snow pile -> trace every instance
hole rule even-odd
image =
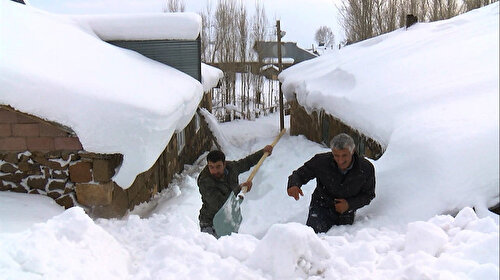
[[[262,240],[258,242],[254,252],[247,261],[249,265],[267,272],[275,279],[290,279],[296,277],[304,278],[308,276],[315,275],[319,276],[324,273],[327,266],[325,260],[332,258],[326,243],[321,241],[311,228],[295,223],[291,223],[272,226]]]
[[[148,13],[144,14],[122,14],[100,15],[75,15],[70,17],[84,26],[87,26],[100,38],[105,41],[122,40],[159,40],[163,39],[182,40],[196,40],[200,33],[202,25],[200,15],[193,13]]]
[[[356,230],[341,232],[347,227],[337,227],[335,234],[314,234],[311,228],[301,224],[291,223],[273,225],[261,240],[247,234],[235,234],[217,239],[200,232],[185,205],[197,190],[195,185],[187,183],[177,195],[164,201],[160,201],[161,205],[172,204],[168,210],[157,208],[151,217],[142,219],[135,214],[121,220],[99,220],[94,222],[78,207],[72,208],[44,223],[34,225],[27,230],[11,234],[0,233],[0,272],[5,279],[39,279],[36,277],[74,279],[86,278],[107,279],[194,279],[199,276],[205,279],[412,279],[498,279],[499,234],[498,224],[489,217],[479,219],[471,208],[465,208],[454,218],[448,215],[436,216],[429,220],[413,222],[401,230],[354,226]],[[183,183],[189,182],[190,175],[184,174]],[[25,197],[19,196],[21,202]]]
[[[4,279],[40,279],[40,274],[45,279],[124,279],[129,276],[130,257],[127,251],[108,233],[90,219],[80,207],[74,207],[44,223],[36,224],[27,230],[16,234],[0,234],[0,257],[1,263],[0,270]]]
[[[121,153],[125,156],[122,166],[113,179],[123,188],[129,187],[136,175],[150,168],[169,141],[175,130],[182,130],[192,118],[203,94],[203,89],[200,83],[186,74],[142,56],[134,52],[110,45],[81,29],[77,24],[59,16],[54,16],[11,1],[1,0],[0,33],[2,37],[0,47],[0,104],[8,104],[18,110],[69,126],[77,133],[85,150],[100,153]]]
[[[337,52],[304,62],[284,71],[280,76],[288,101],[295,95],[298,102],[309,110],[322,109],[382,144],[388,150],[376,164],[378,194],[369,213],[381,215],[388,204],[396,206],[391,210],[404,213],[405,222],[417,219],[427,219],[436,213],[455,212],[466,206],[475,206],[480,213],[487,213],[487,208],[499,203],[499,5],[495,3],[448,20],[430,23],[419,23],[406,30],[402,29],[346,47]],[[410,200],[417,200],[434,207],[411,208]]]
[[[2,192],[0,199],[0,213],[9,213],[9,215],[2,216],[0,220],[0,232],[16,232],[24,230],[28,228],[34,223],[45,222],[54,216],[61,214],[65,209],[59,205],[51,198],[45,195],[23,194],[7,192]],[[32,209],[43,209],[43,211],[35,211]],[[17,211],[11,211],[14,207]]]

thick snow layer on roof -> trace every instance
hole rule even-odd
[[[166,146],[175,130],[182,130],[188,123],[194,114],[203,94],[202,85],[188,75],[131,51],[119,48],[106,43],[63,17],[51,15],[32,8],[9,1],[1,0],[0,35],[0,104],[8,104],[18,110],[69,126],[77,133],[85,150],[98,153],[121,153],[125,156],[122,166],[113,179],[123,188],[128,188],[138,174],[150,168]]]
[[[223,71],[218,68],[202,63],[201,66],[202,77],[202,81],[204,92],[206,92],[217,86],[219,80],[223,78]]]
[[[286,70],[279,76],[287,99],[292,99],[295,92],[298,102],[309,110],[322,109],[384,145],[387,149],[381,159],[377,160],[378,186],[388,190],[373,203],[381,208],[384,203],[397,203],[401,211],[409,213],[419,210],[424,216],[429,209],[410,209],[407,199],[423,201],[443,200],[443,212],[446,205],[454,205],[458,209],[467,205],[493,206],[498,203],[499,167],[499,2],[447,20],[430,23],[418,23],[407,30],[403,28],[344,48],[337,52],[304,62]],[[404,193],[403,199],[395,199],[393,193]]]
[[[83,26],[87,25],[98,37],[105,41],[120,40],[159,40],[164,39],[187,40],[195,40],[199,36],[202,26],[201,17],[195,13],[146,13],[142,14],[120,14],[98,15],[75,15],[69,16]]]

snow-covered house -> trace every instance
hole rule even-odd
[[[388,180],[377,182],[386,194],[376,197],[374,204],[392,203],[400,212],[425,211],[406,207],[407,202],[416,199],[425,204],[429,197],[443,199],[443,213],[456,213],[457,209],[467,206],[494,207],[498,202],[499,172],[499,7],[497,3],[445,20],[428,23],[419,23],[345,47],[337,52],[304,62],[283,71],[279,77],[283,84],[283,91],[288,101],[294,100],[296,105],[291,111],[291,134],[303,134],[313,140],[326,142],[339,132],[347,132],[363,139],[371,139],[385,149],[376,166],[384,166],[377,174],[395,174]],[[424,188],[433,190],[427,194],[421,193]]]
[[[291,102],[291,135],[303,134],[312,141],[328,143],[332,137],[341,132],[347,132],[356,136],[362,153],[371,158],[378,159],[385,150],[394,125],[398,122],[398,116],[391,114],[399,106],[413,111],[419,104],[406,101],[408,99],[414,100],[424,96],[435,99],[447,92],[463,90],[458,85],[469,77],[484,77],[476,81],[481,83],[486,77],[478,73],[487,72],[494,73],[488,67],[498,68],[498,53],[498,34],[490,27],[488,40],[484,40],[485,32],[472,25],[470,19],[478,12],[474,11],[449,20],[430,23],[418,23],[408,28],[404,28],[354,44],[312,60],[306,61],[286,70],[280,77],[283,83],[287,101]],[[353,104],[363,104],[364,111],[352,110]],[[494,24],[483,20],[483,25],[489,27]],[[476,39],[485,41],[481,45],[474,43]],[[485,59],[491,62],[481,64]],[[464,78],[462,73],[469,73]],[[423,73],[420,69],[427,69]]]
[[[1,0],[0,45],[0,189],[48,195],[67,208],[78,204],[86,207],[92,215],[103,217],[118,217],[167,186],[172,177],[213,145],[213,136],[197,110],[199,106],[210,108],[210,91],[222,76],[221,70],[199,63],[199,52],[187,53],[193,64],[198,74],[194,79],[191,70],[179,67],[181,71],[135,52],[104,42],[111,40],[129,41],[170,40],[196,42],[201,29],[201,19],[196,14],[164,14],[109,16],[64,16],[51,14],[10,1]],[[181,43],[181,48],[168,48],[178,56],[186,55]]]

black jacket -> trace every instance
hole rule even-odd
[[[265,151],[261,150],[240,160],[236,161],[226,161],[226,166],[224,178],[218,179],[212,176],[209,171],[208,166],[204,168],[198,177],[197,182],[202,200],[202,206],[199,215],[200,228],[213,226],[213,219],[215,215],[228,198],[232,191],[236,196],[242,188],[239,186],[238,175],[247,171],[258,162],[264,153]]]
[[[369,161],[364,158],[360,157],[355,153],[353,157],[354,162],[352,167],[345,175],[339,170],[331,152],[316,155],[302,166],[293,172],[288,179],[288,188],[295,186],[301,187],[315,177],[318,185],[312,195],[311,206],[334,207],[334,199],[339,198],[346,199],[349,205],[349,211],[353,211],[369,204],[375,196],[375,180],[374,167]]]

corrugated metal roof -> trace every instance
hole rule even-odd
[[[135,51],[149,58],[170,66],[187,74],[201,82],[201,68],[200,45],[199,39],[197,40],[155,40],[133,41],[108,41],[110,44]]]

